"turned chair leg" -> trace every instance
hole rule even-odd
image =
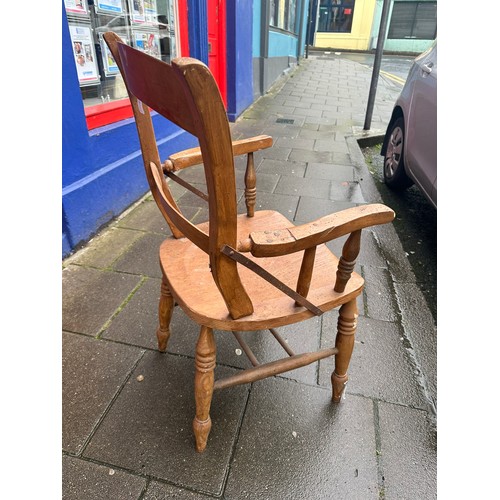
[[[158,343],[158,348],[160,352],[165,352],[167,348],[167,344],[170,336],[170,324],[172,316],[174,304],[173,298],[169,289],[165,278],[163,278],[161,286],[161,294],[158,308],[159,326],[156,332]]]
[[[335,347],[339,350],[335,357],[335,367],[331,377],[332,387],[332,400],[335,402],[340,402],[343,393],[348,380],[347,372],[354,345],[354,338],[356,330],[358,313],[356,299],[354,299],[340,307]]]
[[[212,397],[214,385],[214,372],[216,356],[216,348],[215,341],[212,329],[202,325],[196,348],[195,361],[195,381],[194,379],[195,391],[196,415],[193,421],[193,429],[195,437],[196,451],[201,452],[206,448],[208,436],[212,425],[209,413]]]

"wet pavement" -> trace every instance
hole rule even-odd
[[[213,425],[205,454],[196,454],[192,437],[194,350],[199,328],[176,307],[173,313],[171,337],[166,354],[157,352],[155,335],[161,276],[158,261],[158,247],[169,231],[150,195],[146,195],[101,233],[63,263],[62,486],[64,499],[273,499],[436,499],[436,329],[434,319],[393,224],[365,229],[356,270],[365,277],[366,288],[358,303],[360,318],[345,399],[338,406],[331,403],[330,375],[334,360],[326,359],[301,369],[255,383],[215,392],[211,413]],[[273,147],[254,155],[257,172],[257,209],[276,209],[298,224],[347,207],[381,201],[379,190],[367,167],[358,139],[383,134],[399,89],[382,78],[379,83],[370,133],[362,132],[372,71],[358,62],[340,58],[310,55],[231,125],[234,140],[267,133],[275,138]],[[333,344],[338,311],[279,330],[296,351]],[[216,379],[250,366],[239,354],[239,345],[224,332],[216,331],[217,353]],[[207,220],[207,209],[184,188],[173,185],[175,200],[194,224]],[[271,360],[282,354],[265,332],[256,332],[247,338],[258,359]],[[244,211],[243,190],[244,157],[235,159],[240,211]],[[204,181],[201,167],[193,167],[182,172],[184,178],[202,189]],[[338,254],[343,240],[327,244]]]

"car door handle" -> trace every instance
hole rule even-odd
[[[430,74],[432,72],[433,64],[434,63],[430,63],[422,65],[422,71],[427,74]]]

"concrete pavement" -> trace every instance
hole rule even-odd
[[[360,319],[345,400],[338,406],[330,402],[331,359],[263,381],[215,392],[211,412],[213,424],[206,453],[196,454],[192,439],[194,350],[199,328],[175,307],[168,353],[157,353],[155,335],[161,274],[158,263],[158,248],[169,229],[151,197],[147,195],[63,264],[63,431],[62,440],[63,498],[68,499],[280,499],[427,499],[436,498],[436,328],[392,224],[364,230],[361,253],[356,266],[367,282],[359,303]],[[265,133],[274,137],[274,147],[256,154],[258,209],[276,209],[298,224],[350,206],[381,201],[358,145],[384,132],[399,88],[380,78],[370,134],[362,133],[372,70],[358,63],[332,55],[313,54],[281,80],[231,125],[234,140]],[[297,351],[333,345],[337,315],[336,310],[302,324],[279,329]],[[236,341],[224,332],[215,332],[217,344],[216,378],[249,366]],[[207,210],[199,199],[178,185],[172,186],[177,202],[194,224],[207,219]],[[258,332],[248,342],[259,359],[272,360],[283,354],[265,332]],[[244,158],[236,159],[240,211],[244,211],[243,190]],[[203,185],[202,167],[192,167],[181,174],[194,185]],[[328,244],[337,253],[343,242]]]

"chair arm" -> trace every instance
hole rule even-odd
[[[168,159],[163,165],[164,170],[174,172],[203,162],[202,155],[199,147],[196,147],[173,154]],[[271,147],[273,143],[272,137],[265,135],[261,135],[251,138],[232,141],[233,155],[238,156],[244,154],[252,153],[259,150]]]
[[[394,219],[395,215],[393,210],[382,204],[368,204],[347,209],[325,216],[309,223],[284,229],[253,232],[249,235],[250,243],[250,252],[257,257],[269,257],[288,254],[307,249],[364,228],[390,222]]]

